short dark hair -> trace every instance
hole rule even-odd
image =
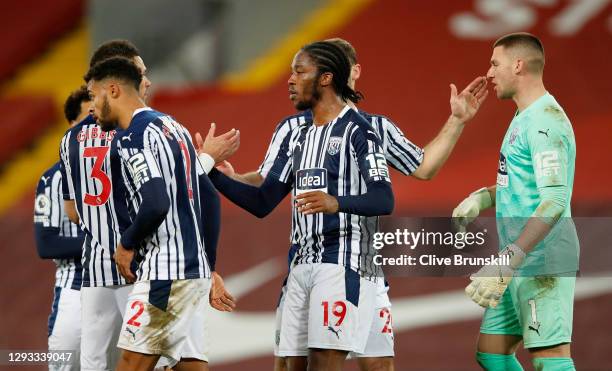
[[[525,32],[519,32],[506,35],[501,37],[494,42],[493,48],[500,46],[510,49],[511,48],[519,47],[528,49],[538,55],[537,57],[527,61],[527,66],[532,72],[541,73],[543,70],[545,62],[545,56],[543,44],[535,35]]]
[[[318,76],[329,71],[333,76],[332,84],[336,93],[345,101],[349,100],[356,103],[363,99],[363,94],[352,89],[348,85],[351,69],[351,65],[348,58],[341,48],[334,43],[329,41],[320,41],[306,45],[301,50],[306,53],[313,59],[318,70]]]
[[[103,60],[113,57],[117,57],[118,56],[130,59],[140,55],[138,49],[130,41],[122,39],[113,39],[105,42],[98,47],[94,52],[90,60],[90,67],[91,67]]]
[[[81,104],[84,102],[88,102],[91,100],[86,86],[82,85],[80,88],[74,91],[69,95],[64,104],[64,114],[67,121],[71,122],[77,119],[81,113]]]
[[[91,67],[84,78],[86,82],[92,81],[100,81],[106,78],[112,77],[120,79],[132,85],[138,91],[142,80],[142,75],[140,71],[133,61],[124,57],[111,57],[100,62]]]
[[[341,38],[335,37],[337,38],[331,38],[324,41],[327,41],[333,43],[337,46],[341,48],[349,60],[352,66],[358,63],[357,57],[357,53],[354,47],[346,40]]]

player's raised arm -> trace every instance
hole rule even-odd
[[[292,184],[283,182],[273,177],[267,177],[260,187],[252,186],[233,179],[225,175],[216,169],[212,169],[209,176],[216,188],[226,197],[231,201],[240,207],[259,218],[262,218],[268,215],[292,189]]]
[[[206,173],[207,173],[217,164],[219,164],[231,157],[237,150],[240,144],[240,133],[237,129],[232,129],[225,133],[215,137],[216,128],[216,124],[211,122],[211,126],[205,139],[204,140],[199,132],[195,134],[195,143],[198,155]]]
[[[486,88],[487,82],[485,77],[479,76],[470,83],[462,92],[458,94],[456,86],[451,84],[451,93],[450,100],[451,114],[440,132],[424,149],[425,154],[422,163],[412,174],[416,178],[424,180],[428,180],[435,176],[440,169],[444,164],[450,155],[461,134],[466,122],[473,118],[489,93]]]
[[[209,174],[209,178],[217,189],[226,197],[234,203],[257,217],[262,218],[269,214],[292,189],[291,166],[290,158],[288,152],[290,137],[288,136],[282,145],[284,149],[276,159],[274,166],[277,175],[266,177],[266,180],[258,187],[243,183],[228,176],[216,169],[212,169]],[[207,155],[200,136],[196,133],[196,142],[198,146],[199,157],[207,171],[205,164]]]

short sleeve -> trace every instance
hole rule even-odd
[[[266,154],[262,163],[258,169],[259,174],[264,178],[265,178],[274,164],[276,159],[280,152],[285,139],[291,135],[292,129],[296,127],[296,126],[305,122],[304,116],[288,117],[280,122],[275,129],[266,152]]]
[[[292,155],[296,140],[299,140],[299,129],[297,128],[292,130],[290,134],[286,135],[278,147],[276,154],[272,160],[268,173],[265,176],[262,172],[263,177],[271,176],[275,179],[285,183],[291,184],[293,181],[293,166]]]
[[[160,164],[158,158],[158,153],[155,142],[155,133],[152,131],[143,131],[145,132],[127,131],[117,138],[118,142],[118,148],[125,168],[136,191],[144,184],[148,181],[155,178],[161,178]]]
[[[419,167],[423,160],[424,155],[424,151],[405,137],[404,133],[390,120],[384,117],[381,117],[384,134],[383,136],[386,141],[384,148],[385,156],[389,165],[405,175],[410,175]]]

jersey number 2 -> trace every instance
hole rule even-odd
[[[136,307],[138,307],[137,311],[127,322],[128,325],[131,325],[136,327],[140,327],[141,323],[137,321],[138,317],[140,317],[144,311],[144,306],[143,302],[139,301],[134,301],[133,303],[132,301],[131,309],[133,309]]]
[[[102,172],[102,167],[105,158],[110,148],[106,146],[101,147],[89,147],[84,149],[83,156],[86,157],[93,157],[95,161],[91,172],[90,177],[99,181],[102,187],[100,193],[96,195],[88,193],[85,194],[84,199],[84,203],[91,206],[100,206],[106,203],[111,193],[111,181],[106,173]]]

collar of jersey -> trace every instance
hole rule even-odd
[[[148,107],[145,107],[137,109],[133,112],[132,118],[134,117],[141,112],[148,111],[152,111],[152,108]]]
[[[534,107],[536,107],[546,100],[549,98],[547,97],[552,97],[552,96],[547,90],[542,96],[537,99],[524,109],[522,112],[516,111],[515,117],[518,117],[526,112],[530,110]]]
[[[314,121],[311,112],[310,123],[311,125],[316,128],[323,127],[331,123],[337,122],[336,121],[341,118],[345,115],[347,111],[351,109],[350,106],[346,105],[345,105],[336,118],[335,118],[331,121],[323,125],[318,125],[320,126],[314,125]]]

